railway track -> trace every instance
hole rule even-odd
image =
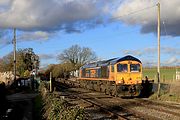
[[[87,90],[80,88],[78,88],[78,83],[67,81],[70,83],[67,86],[67,82],[65,88],[63,88],[67,92],[62,92],[61,96],[66,96],[64,97],[71,100],[69,101],[80,101],[80,102],[76,104],[88,104],[86,105],[82,105],[86,110],[91,112],[98,109],[102,112],[96,116],[103,116],[104,114],[104,118],[110,118],[113,120],[120,119],[127,120],[152,119],[178,119],[176,120],[180,119],[180,105],[175,104],[175,105],[164,103],[155,102],[153,101],[136,98],[137,99],[124,99],[117,97],[117,98],[103,94],[103,93]],[[56,85],[58,86],[59,84],[57,81]],[[73,86],[77,86],[74,89]],[[63,87],[61,85],[60,88],[62,88]],[[93,115],[94,114],[90,115],[93,116]]]
[[[101,114],[100,116],[103,116],[103,118],[106,118],[114,120],[128,120],[132,119],[139,120],[143,119],[142,117],[135,114],[122,107],[117,108],[121,110],[122,111],[118,111],[113,108],[114,107],[110,108],[107,104],[102,103],[102,101],[100,101],[98,97],[94,97],[90,95],[86,95],[87,91],[85,92],[82,91],[82,89],[76,90],[72,89],[68,92],[72,92],[73,90],[73,95],[69,94],[66,90],[66,93],[65,94],[61,94],[61,96],[65,97],[66,99],[70,99],[67,101],[75,101],[71,99],[81,100],[82,103],[84,104],[84,103],[88,104],[88,105],[84,107],[88,111],[89,108],[92,109],[100,110]],[[60,86],[60,89],[62,89],[62,87],[66,89],[68,89],[67,86]],[[81,104],[80,102],[77,104]],[[56,87],[58,87],[57,85]],[[88,92],[89,94],[89,91]]]
[[[118,119],[119,120],[125,120],[134,119],[138,120],[143,118],[142,117],[134,113],[133,113],[130,111],[124,108],[119,106],[118,109],[114,109],[113,107],[110,107],[106,104],[99,100],[100,99],[96,97],[92,97],[88,95],[86,95],[82,94],[84,95],[79,95],[78,97],[86,102],[90,103],[94,106],[97,106],[98,107],[103,111]]]

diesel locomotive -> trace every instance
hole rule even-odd
[[[148,79],[144,80],[143,81],[142,68],[142,62],[137,58],[130,55],[120,58],[115,58],[107,60],[99,61],[87,64],[86,64],[80,68],[79,73],[79,79],[78,79],[82,85],[83,86],[87,88],[92,89],[99,91],[105,92],[107,94],[116,95],[120,94],[125,95],[138,96],[146,90],[148,90],[142,87],[148,87],[149,81]]]

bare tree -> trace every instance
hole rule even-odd
[[[73,65],[76,70],[80,68],[83,65],[88,62],[90,62],[96,60],[97,58],[96,54],[91,49],[87,47],[81,47],[78,45],[74,45],[69,48],[65,50],[59,55],[58,54],[58,59],[62,61],[64,63],[69,63],[73,64]]]

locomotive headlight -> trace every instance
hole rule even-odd
[[[117,82],[120,83],[124,84],[124,78],[122,77],[120,78],[122,79]]]

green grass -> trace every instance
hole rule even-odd
[[[160,71],[161,77],[161,81],[164,82],[170,82],[174,80],[175,80],[176,70],[176,68],[161,68]],[[143,78],[145,78],[145,76],[148,76],[149,80],[150,79],[156,80],[154,81],[157,82],[157,68],[143,68]],[[179,70],[180,72],[180,69],[178,69]]]

